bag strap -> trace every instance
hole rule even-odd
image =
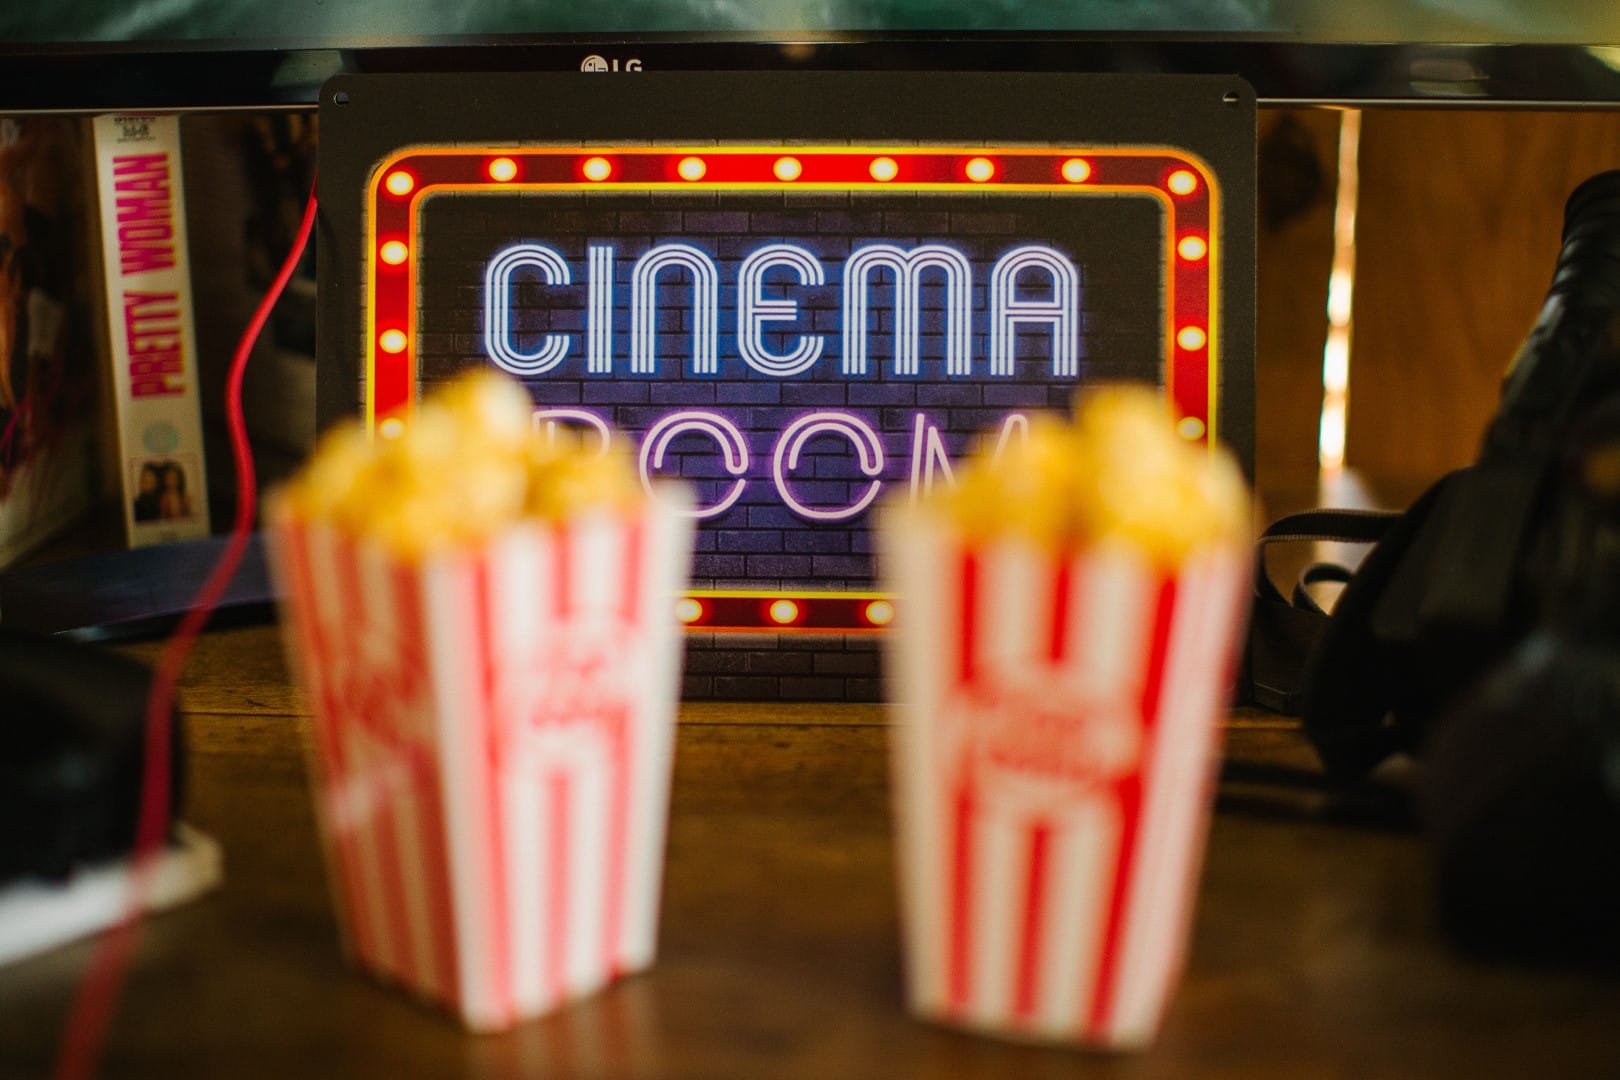
[[[1436,507],[1467,470],[1458,470],[1442,477],[1396,518],[1358,566],[1352,581],[1335,601],[1332,618],[1319,621],[1319,636],[1304,667],[1298,704],[1305,731],[1328,773],[1346,779],[1360,777],[1395,751],[1411,748],[1422,735],[1412,707],[1420,697],[1425,674],[1419,655],[1422,630],[1414,615],[1424,593],[1425,575],[1412,572],[1435,556],[1432,521]],[[1381,630],[1374,625],[1383,611],[1396,613]]]
[[[1287,515],[1270,525],[1257,540],[1252,615],[1240,695],[1246,703],[1295,717],[1301,714],[1305,669],[1315,643],[1326,625],[1329,616],[1310,595],[1307,586],[1320,581],[1349,581],[1351,570],[1331,563],[1317,563],[1307,568],[1296,585],[1292,599],[1285,597],[1269,573],[1266,554],[1273,545],[1302,542],[1377,543],[1401,516],[1400,512],[1322,508]]]
[[[1310,586],[1325,583],[1347,586],[1354,576],[1354,569],[1337,563],[1319,562],[1310,565],[1302,571],[1296,583],[1291,599],[1293,605],[1327,617],[1329,612],[1322,607],[1310,590]]]

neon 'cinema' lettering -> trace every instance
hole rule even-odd
[[[856,248],[842,265],[841,373],[849,378],[868,375],[875,280],[880,272],[894,279],[892,375],[911,378],[920,375],[924,277],[941,282],[945,373],[952,378],[972,377],[973,267],[965,254],[948,245],[933,243],[908,248],[880,242]],[[630,373],[654,376],[660,362],[690,360],[692,375],[719,374],[721,269],[712,256],[689,243],[656,244],[637,258],[630,273]],[[1068,256],[1046,245],[1028,244],[1003,253],[991,268],[987,320],[990,377],[1012,378],[1020,327],[1042,327],[1050,334],[1051,376],[1067,380],[1078,376],[1080,274]],[[797,245],[772,242],[749,253],[738,269],[735,334],[739,356],[752,371],[783,378],[810,371],[826,352],[826,336],[804,331],[786,352],[771,351],[764,339],[769,328],[797,320],[800,308],[794,299],[766,297],[766,273],[789,270],[799,288],[827,285],[827,272],[816,255]],[[571,335],[552,332],[526,350],[513,340],[512,300],[519,273],[536,275],[543,287],[573,284],[567,260],[546,245],[524,242],[504,247],[486,266],[484,281],[484,351],[498,367],[525,378],[556,370],[573,351]],[[588,375],[614,374],[615,249],[608,244],[587,245],[585,357]],[[684,358],[661,355],[657,333],[661,276],[678,268],[689,278],[690,343]]]

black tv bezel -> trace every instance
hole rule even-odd
[[[0,45],[0,112],[188,111],[238,109],[308,109],[318,104],[321,85],[336,75],[428,72],[577,71],[587,55],[638,60],[646,71],[813,70],[1022,71],[1239,75],[1254,87],[1260,104],[1301,104],[1567,108],[1620,106],[1620,51],[1574,44],[1312,43],[1290,35],[1084,33],[864,33],[812,34],[762,40],[758,35],[681,33],[368,39],[363,44],[291,42],[275,47],[219,41],[74,45]]]

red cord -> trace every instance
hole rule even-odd
[[[89,1076],[99,1054],[132,953],[145,883],[167,835],[170,812],[171,718],[177,685],[192,647],[238,569],[254,527],[256,512],[256,479],[242,408],[243,379],[251,351],[306,247],[316,213],[316,194],[312,187],[296,239],[276,279],[259,304],[233,355],[224,399],[237,483],[237,507],[232,529],[221,556],[157,660],[146,711],[145,761],[130,889],[124,917],[105,936],[94,953],[62,1035],[55,1076],[60,1080],[80,1080]]]

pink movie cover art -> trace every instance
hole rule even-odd
[[[1013,542],[967,548],[943,536],[904,530],[907,558],[895,563],[896,584],[912,604],[893,646],[899,694],[910,712],[896,732],[895,783],[911,1000],[920,1014],[1007,1033],[1112,1046],[1138,1045],[1150,1038],[1180,965],[1205,830],[1220,711],[1230,677],[1247,569],[1241,552],[1209,551],[1166,573],[1129,550],[1104,548],[1061,556]]]
[[[292,613],[292,649],[313,712],[317,801],[336,902],[348,945],[358,963],[460,1013],[471,1027],[500,1029],[653,961],[680,644],[668,600],[683,586],[689,527],[671,511],[652,508],[639,517],[593,516],[559,526],[522,525],[478,550],[406,565],[322,526],[283,521],[276,529],[277,564]]]

